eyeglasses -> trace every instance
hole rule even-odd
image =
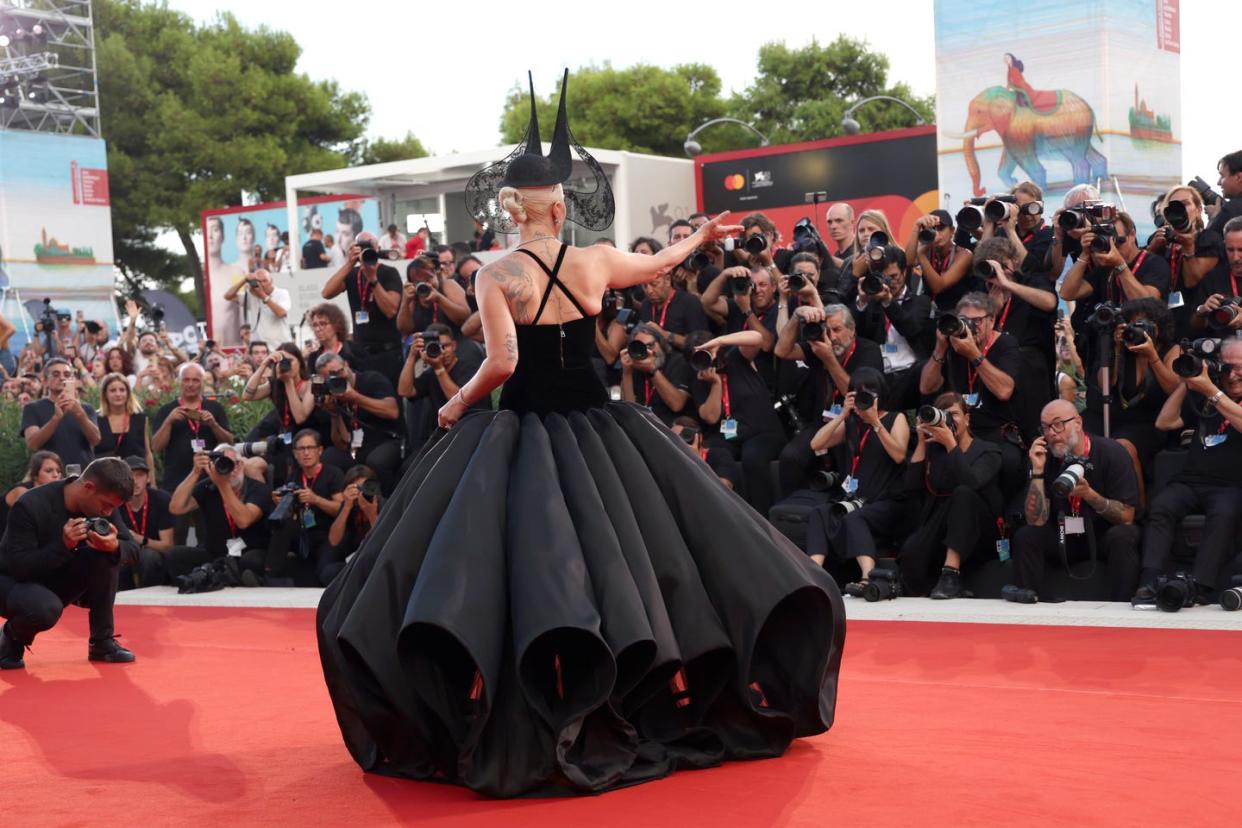
[[[295,446],[294,449],[295,452],[309,452],[317,450],[321,448],[321,446],[315,445],[311,445]]]
[[[1242,375],[1242,364],[1222,363],[1221,368],[1223,372],[1229,373],[1230,372],[1234,374]]]
[[[1051,434],[1056,435],[1064,432],[1066,425],[1076,419],[1075,417],[1068,417],[1045,424],[1041,423],[1039,427],[1041,433],[1047,435]]]

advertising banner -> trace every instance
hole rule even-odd
[[[112,296],[114,287],[112,235],[105,143],[99,139],[0,129],[0,310],[19,327],[12,347],[19,348],[33,330],[33,322],[25,308],[30,304],[42,311],[44,298],[51,299],[51,307],[107,322],[115,334],[117,318]]]
[[[825,215],[828,207],[837,202],[848,202],[857,214],[865,210],[882,210],[897,238],[901,243],[917,218],[938,206],[934,126],[925,127],[830,139],[821,141],[707,155],[696,158],[696,184],[702,209],[712,215],[724,210],[733,211],[734,221],[759,210],[775,222],[784,242],[791,240],[793,227],[800,218],[817,214],[817,231],[826,238]],[[810,201],[815,193],[825,193],[825,200],[817,205]]]
[[[288,213],[284,201],[253,206],[202,211],[205,246],[205,285],[208,297],[207,322],[209,335],[222,347],[234,347],[240,344],[239,329],[247,312],[252,316],[261,312],[258,303],[247,303],[244,288],[232,302],[223,298],[229,287],[264,265],[265,254],[281,246],[281,235],[288,230]],[[277,284],[299,297],[318,293],[324,280],[341,265],[355,236],[365,230],[381,236],[378,200],[362,196],[330,196],[299,200],[299,237],[306,242],[314,229],[320,231],[333,242],[326,267],[301,273],[301,251],[292,251],[289,270],[298,272],[298,276],[274,274]],[[297,279],[315,281],[304,290],[296,283]],[[296,326],[298,319],[293,317],[288,323]]]
[[[1150,202],[1181,179],[1179,0],[1057,0],[1020,6],[995,0],[935,0],[939,182],[946,203],[954,208],[970,197],[1007,191],[1017,182],[1029,179],[1043,188],[1049,219],[1068,189],[1084,182],[1100,187],[1103,199],[1128,210],[1142,231],[1152,229]]]

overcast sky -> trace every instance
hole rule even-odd
[[[796,48],[815,38],[826,43],[840,34],[866,39],[872,49],[889,56],[891,82],[904,81],[920,96],[935,93],[932,0],[876,0],[864,3],[675,4],[638,0],[612,5],[593,3],[401,3],[390,0],[355,0],[345,3],[276,0],[169,0],[169,5],[205,22],[226,10],[249,28],[261,25],[290,32],[303,47],[299,70],[316,79],[335,78],[343,88],[367,91],[373,110],[368,134],[396,139],[411,130],[434,155],[497,145],[500,116],[508,90],[531,68],[539,95],[554,90],[562,68],[607,61],[619,68],[642,62],[666,66],[688,61],[714,65],[727,89],[743,90],[754,77],[759,45],[779,39]],[[1215,185],[1215,161],[1225,153],[1242,147],[1242,109],[1216,102],[1235,4],[1226,0],[1185,0],[1181,3],[1183,172],[1188,177],[1198,173]]]

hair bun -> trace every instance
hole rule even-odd
[[[501,207],[504,211],[508,212],[515,222],[522,223],[528,220],[524,206],[524,196],[519,190],[513,187],[503,187],[498,193],[498,200]]]

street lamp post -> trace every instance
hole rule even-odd
[[[843,114],[841,125],[845,133],[849,135],[855,135],[859,133],[861,128],[859,122],[852,117],[855,111],[864,104],[879,100],[885,100],[897,103],[909,110],[915,117],[917,126],[926,124],[920,113],[908,103],[900,99],[890,96],[880,95],[865,98],[851,105]]]
[[[722,117],[707,121],[695,128],[687,137],[684,143],[685,154],[693,158],[702,152],[702,146],[694,139],[697,134],[707,127],[721,123],[731,123],[739,125],[747,129],[759,138],[761,148],[769,145],[769,139],[752,125],[748,123],[734,118]]]

